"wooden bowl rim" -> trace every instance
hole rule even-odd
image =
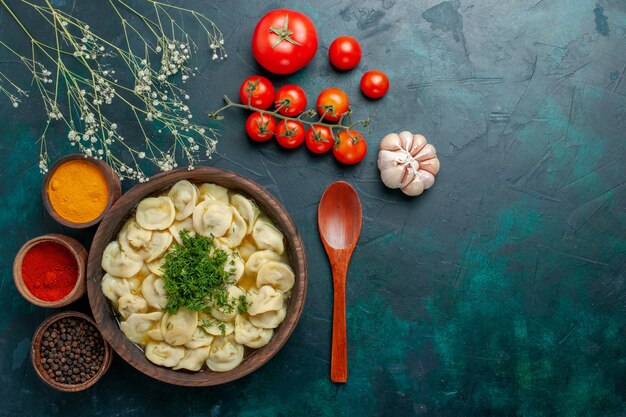
[[[80,242],[73,238],[62,234],[46,234],[34,238],[24,243],[18,252],[14,260],[13,267],[13,276],[15,285],[18,291],[26,300],[35,305],[47,308],[57,308],[65,306],[82,296],[86,290],[87,251]],[[21,269],[23,260],[27,252],[31,250],[36,245],[44,242],[54,242],[62,245],[71,252],[77,264],[77,280],[72,290],[62,299],[55,301],[47,301],[39,299],[30,292],[24,282]],[[78,295],[79,291],[83,294]]]
[[[212,386],[227,383],[248,375],[269,361],[284,345],[293,332],[299,320],[305,304],[308,280],[306,254],[302,239],[295,224],[282,204],[262,186],[251,180],[236,173],[214,167],[198,167],[191,171],[181,168],[156,175],[147,182],[137,185],[123,195],[108,212],[99,226],[94,237],[88,261],[87,276],[87,292],[94,319],[100,331],[112,348],[127,362],[141,372],[160,381],[181,386]],[[277,225],[284,234],[287,241],[287,251],[296,275],[296,284],[293,288],[286,318],[276,330],[268,345],[255,350],[245,358],[239,366],[228,372],[214,372],[206,369],[197,372],[177,371],[156,365],[148,361],[143,351],[123,334],[113,315],[113,311],[107,299],[103,295],[100,284],[104,272],[101,266],[101,258],[104,247],[114,238],[125,220],[141,199],[168,188],[183,179],[196,183],[208,182],[217,184],[252,198],[259,206]],[[116,210],[122,210],[119,216]],[[94,249],[97,244],[102,247]],[[106,237],[106,242],[101,241]]]
[[[31,362],[36,373],[46,384],[55,389],[64,392],[76,392],[84,390],[92,386],[106,373],[110,366],[112,361],[112,351],[106,340],[99,331],[97,325],[93,319],[85,314],[77,311],[63,311],[55,314],[49,317],[41,323],[35,332],[32,339],[30,357],[31,355]],[[97,373],[89,380],[80,384],[66,384],[57,382],[53,380],[42,370],[42,366],[37,353],[43,337],[43,333],[48,329],[51,324],[65,317],[74,317],[84,319],[93,325],[98,331],[103,342],[104,348],[104,356],[102,364]]]
[[[121,182],[119,178],[112,169],[111,167],[101,160],[81,154],[71,154],[57,160],[44,176],[42,187],[42,198],[45,208],[53,219],[63,225],[75,229],[81,229],[90,227],[100,222],[104,217],[108,211],[121,195]],[[48,185],[53,174],[58,168],[66,162],[74,160],[83,160],[93,164],[100,170],[106,179],[109,190],[109,195],[106,206],[100,215],[91,221],[83,223],[78,223],[67,220],[58,214],[53,207],[47,191]]]

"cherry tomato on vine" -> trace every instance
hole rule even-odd
[[[333,154],[338,161],[345,164],[355,164],[362,161],[367,151],[367,145],[362,135],[358,132],[351,130],[342,130],[338,135],[333,148]]]
[[[276,138],[279,144],[283,147],[288,149],[295,148],[301,145],[304,140],[305,133],[303,125],[299,122],[294,121],[290,120],[282,120],[277,124]]]
[[[259,113],[261,112],[254,112],[247,118],[246,125],[246,131],[248,135],[253,141],[264,142],[272,138],[276,129],[276,123],[274,117],[270,115]]]
[[[307,104],[307,98],[303,89],[294,84],[289,84],[278,89],[274,98],[274,103],[278,113],[290,117],[295,117],[302,113],[305,109]]]
[[[269,71],[278,74],[290,74],[302,68],[308,64],[316,53],[318,44],[317,33],[313,22],[304,14],[296,11],[285,9],[276,9],[264,15],[256,25],[252,39],[252,48],[253,54],[258,63]]]
[[[362,91],[367,97],[375,99],[383,97],[387,92],[389,88],[389,79],[386,74],[382,71],[376,70],[370,70],[365,73],[362,77],[360,83],[360,87]]]
[[[333,147],[334,141],[333,135],[330,129],[325,126],[315,125],[308,129],[305,136],[305,143],[307,148],[312,152],[318,154],[322,154],[327,152]]]
[[[266,109],[270,107],[273,101],[274,95],[274,87],[270,80],[262,76],[256,75],[245,79],[240,88],[240,99],[242,104],[249,104],[257,108]]]
[[[340,120],[343,115],[348,112],[349,106],[349,99],[345,92],[337,88],[328,88],[320,93],[317,99],[316,106],[317,110],[320,115],[324,115],[325,120],[333,122]]]
[[[348,70],[356,67],[360,60],[362,55],[360,44],[355,38],[348,36],[342,36],[335,39],[331,44],[329,48],[329,60],[333,66],[341,70]]]

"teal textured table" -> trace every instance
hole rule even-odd
[[[355,115],[371,115],[374,133],[367,137],[370,149],[364,163],[349,168],[299,149],[288,153],[273,143],[257,146],[244,137],[244,113],[232,109],[217,126],[222,132],[217,155],[205,164],[235,171],[263,185],[286,205],[304,238],[310,266],[307,302],[301,321],[288,343],[271,361],[252,375],[218,388],[188,389],[165,385],[138,372],[117,357],[102,381],[86,392],[65,395],[51,390],[36,377],[28,357],[31,336],[39,323],[52,312],[29,305],[15,290],[11,275],[12,260],[23,241],[44,233],[62,232],[89,244],[93,230],[79,232],[62,228],[48,217],[41,202],[37,139],[42,131],[44,114],[35,94],[15,111],[6,100],[0,100],[1,279],[0,284],[0,416],[374,416],[626,416],[626,4],[623,0],[415,1],[402,0],[248,2],[239,0],[176,2],[204,12],[225,32],[228,59],[214,63],[202,44],[198,60],[199,74],[188,84],[196,117],[204,121],[207,112],[221,106],[221,95],[236,96],[239,84],[248,74],[263,73],[250,54],[250,38],[254,25],[263,13],[280,6],[298,9],[310,15],[319,30],[320,48],[312,64],[296,74],[273,81],[300,83],[312,101],[321,89],[337,85],[350,93]],[[334,180],[346,180],[356,187],[364,207],[363,231],[350,268],[347,289],[349,380],[344,386],[329,382],[332,289],[329,267],[317,233],[317,204],[325,187]],[[437,148],[442,167],[434,187],[415,199],[382,186],[376,166],[377,143],[386,133],[405,130],[424,134]],[[338,35],[350,34],[360,39],[365,55],[357,70],[341,73],[332,70],[326,58],[328,44]],[[101,1],[53,0],[54,4],[88,21],[115,40],[119,40]],[[365,99],[357,90],[363,70],[384,69],[392,80],[389,94],[379,102]],[[0,40],[13,39],[28,53],[29,46],[6,11],[0,6]],[[26,88],[30,79],[6,52],[0,50],[0,71],[15,73]],[[48,134],[54,158],[68,151],[60,126]],[[198,32],[192,21],[183,21],[188,32]],[[86,299],[71,307],[88,311]],[[131,125],[131,115],[121,115],[122,124]]]

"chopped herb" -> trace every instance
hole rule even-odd
[[[211,320],[205,319],[200,322],[200,325],[204,327],[209,327],[213,326],[216,322],[215,322]]]
[[[218,328],[219,328],[222,335],[222,336],[226,336],[225,335],[226,328],[225,323],[221,322],[218,326]]]
[[[248,303],[247,299],[245,295],[241,295],[238,300],[239,302],[237,308],[240,314],[241,313],[247,313],[248,309]]]
[[[181,244],[175,243],[172,251],[166,255],[163,267],[164,274],[163,276],[168,302],[164,310],[173,315],[180,307],[185,307],[192,311],[197,311],[208,308],[224,308],[232,310],[233,306],[229,300],[228,287],[233,284],[232,276],[233,270],[226,271],[225,266],[228,256],[224,250],[217,249],[212,238],[197,235],[192,237],[185,229],[180,232]]]

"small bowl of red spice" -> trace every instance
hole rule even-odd
[[[31,347],[31,360],[35,371],[40,378],[51,387],[64,392],[77,392],[88,388],[95,384],[106,372],[110,366],[112,359],[112,350],[100,333],[93,319],[80,312],[72,311],[65,311],[54,315],[45,320],[36,331],[33,337]]]
[[[15,285],[22,296],[33,304],[43,307],[53,308],[65,306],[82,297],[86,291],[85,278],[86,263],[88,254],[86,250],[79,242],[72,238],[61,234],[47,234],[33,239],[25,243],[19,251],[14,261],[13,274]]]

